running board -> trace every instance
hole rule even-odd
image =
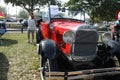
[[[67,72],[46,72],[46,79],[44,80],[68,80],[83,79],[91,79],[95,77],[107,76],[120,74],[120,67],[112,67],[114,68],[109,68],[95,69],[83,70],[79,71]]]

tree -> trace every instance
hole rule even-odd
[[[26,19],[28,18],[28,12],[24,10],[20,10],[19,15],[18,13],[18,17]]]
[[[45,5],[50,1],[51,1],[51,4],[56,4],[57,1],[56,0],[3,0],[6,2],[4,3],[9,3],[13,4],[14,7],[14,5],[19,6],[23,8],[27,11],[28,11],[29,14],[32,10],[33,13],[33,11],[39,9],[35,7],[40,7]]]
[[[6,15],[7,15],[7,11],[5,7],[0,6],[0,11],[1,11]]]
[[[120,9],[120,7],[116,1],[117,0],[69,0],[67,4],[65,5],[69,7],[69,8],[76,9],[83,9],[90,17],[93,23],[94,23],[94,20],[96,17],[101,19],[104,20],[108,20],[106,21],[113,19],[115,19],[116,11]]]
[[[69,7],[69,8],[78,9],[80,10],[81,9],[85,11],[90,17],[92,21],[93,24],[94,22],[95,15],[96,13],[95,14],[96,10],[95,12],[96,8],[100,6],[101,2],[101,0],[69,0],[69,2],[65,5]]]
[[[101,6],[96,9],[96,15],[94,16],[99,17],[103,20],[110,21],[111,20],[115,20],[116,16],[116,13],[119,9],[120,11],[120,4],[117,3],[116,0],[104,0],[104,1],[101,5]]]

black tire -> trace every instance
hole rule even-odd
[[[40,34],[40,31],[39,28],[36,32],[36,43],[39,44],[42,38]]]
[[[57,71],[58,69],[57,63],[56,60],[48,60],[48,59],[44,57],[44,59],[41,55],[40,60],[40,68],[42,68],[42,71],[40,71],[41,75],[40,73],[41,77],[41,80],[45,80],[45,72],[47,72],[50,71],[48,72],[53,71]]]
[[[47,60],[47,59],[41,57],[43,56],[40,56],[40,72],[41,80],[45,80],[45,64]]]

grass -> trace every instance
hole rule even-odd
[[[3,36],[2,41],[0,41],[1,42],[3,43],[0,43],[0,80],[40,80],[39,65],[39,57],[37,53],[36,45],[35,44],[27,43],[27,34],[25,33],[21,34],[23,33],[8,33],[8,32],[4,35]],[[99,40],[100,42],[100,37]]]
[[[6,33],[5,36],[4,34],[1,42],[0,45],[0,80],[40,80],[39,65],[39,57],[37,53],[37,50],[35,44],[27,43],[27,38],[26,33]]]

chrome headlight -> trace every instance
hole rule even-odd
[[[75,33],[74,32],[69,30],[70,31],[66,31],[63,35],[63,41],[66,43],[70,43],[70,44],[75,41]]]
[[[103,40],[105,38],[110,40],[111,38],[112,40],[112,33],[110,32],[105,32],[105,34],[104,32],[101,36]]]

